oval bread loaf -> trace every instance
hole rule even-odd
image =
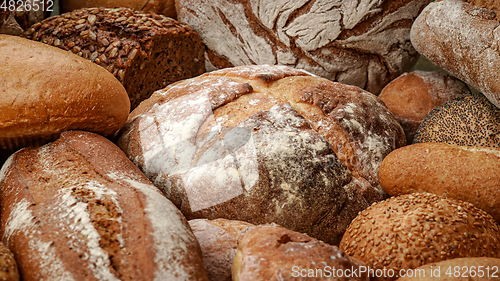
[[[405,144],[404,132],[393,116],[377,97],[357,87],[339,84],[287,66],[245,66],[220,70],[178,83],[156,93],[134,110],[122,131],[118,143],[132,161],[178,206],[188,219],[203,218],[211,219],[223,218],[259,224],[275,222],[295,231],[305,232],[314,237],[332,244],[338,243],[345,228],[358,212],[386,196],[378,182],[378,168],[383,158],[392,150]]]
[[[130,109],[130,102],[127,94],[120,82],[104,69],[82,58],[51,46],[15,36],[0,35],[0,103],[0,149],[12,152],[24,146],[42,144],[55,139],[62,131],[76,129],[91,131],[106,136],[113,136],[123,125],[127,119]]]
[[[63,132],[57,141],[37,148],[25,148],[12,155],[0,171],[0,200],[1,212],[0,235],[2,240],[14,254],[18,264],[22,280],[183,280],[207,280],[201,257],[200,247],[187,222],[178,209],[130,162],[119,148],[103,137],[93,133],[78,131]]]
[[[393,151],[383,160],[379,172],[380,184],[389,195],[394,196],[417,192],[428,192],[471,203],[490,214],[500,224],[500,149],[494,148],[475,147],[451,145],[440,143],[421,143],[403,147]]]

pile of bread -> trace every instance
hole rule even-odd
[[[142,1],[60,0],[61,14],[46,18],[46,11],[33,11],[32,0],[0,6],[0,157],[3,164],[0,174],[0,274],[4,280],[325,280],[443,280],[453,277],[482,281],[500,277],[500,85],[495,75],[500,68],[498,27],[500,6],[493,1],[431,0],[348,0],[214,1],[188,0]],[[421,54],[448,72],[409,72]]]

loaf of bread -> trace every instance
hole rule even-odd
[[[121,81],[130,97],[132,109],[136,107],[141,101],[149,97],[154,91],[165,87],[172,82],[196,76],[205,72],[203,57],[205,47],[197,33],[185,24],[176,21],[170,18],[152,13],[146,14],[126,8],[109,9],[105,8],[93,8],[80,10],[47,19],[29,29],[24,35],[27,38],[43,42],[74,53],[95,63],[106,69]]]
[[[438,142],[467,146],[500,147],[500,109],[491,103],[484,95],[477,93],[448,101],[440,106],[433,109],[424,119],[414,135],[413,143]]]
[[[298,233],[273,224],[250,227],[239,236],[238,243],[238,250],[233,265],[233,281],[243,281],[266,280],[270,281],[315,280],[320,281],[325,280],[360,280],[371,280],[366,273],[360,275],[359,268],[366,265],[357,259],[348,256],[342,250],[312,238],[305,234]],[[337,279],[339,272],[346,274]],[[356,270],[356,276],[352,275],[353,270]]]
[[[61,13],[71,12],[71,11],[84,8],[103,7],[110,8],[123,7],[132,8],[132,9],[148,13],[154,13],[166,16],[172,18],[176,19],[176,15],[175,0],[160,0],[150,1],[128,0],[59,0],[60,9]]]
[[[202,280],[207,281],[201,257],[200,247],[187,222],[180,212],[127,158],[117,146],[100,135],[81,131],[63,132],[57,141],[38,148],[25,148],[12,155],[0,171],[0,202],[1,210],[0,233],[2,240],[15,255],[22,280]]]
[[[55,9],[53,0],[25,0],[21,1],[3,0],[0,3],[0,34],[16,35],[20,35],[32,25],[40,21],[49,16],[51,11]]]
[[[5,35],[0,35],[0,150],[12,152],[25,146],[42,144],[55,139],[62,131],[74,129],[78,129],[95,132],[105,136],[112,136],[121,128],[127,119],[130,108],[130,102],[125,90],[118,80],[105,70],[77,56],[48,45],[15,36]]]
[[[496,74],[500,72],[500,55],[497,50],[500,42],[497,32],[500,25],[500,20],[497,13],[500,7],[498,1],[488,0],[443,0],[431,3],[425,8],[416,20],[411,30],[411,41],[416,50],[438,66],[446,70],[455,76],[473,86],[483,93],[495,106],[500,107],[500,82]]]
[[[2,243],[0,243],[0,280],[5,281],[20,281],[20,279],[19,272],[17,267],[17,263],[12,252]]]
[[[350,221],[360,211],[386,196],[378,183],[378,168],[383,158],[392,150],[405,144],[404,132],[393,116],[377,97],[357,87],[339,84],[287,66],[244,66],[216,71],[178,83],[156,93],[133,111],[121,133],[118,143],[132,161],[178,206],[188,219],[204,218],[208,219],[223,218],[261,224],[274,222],[295,231],[304,232],[328,243],[337,244]]]
[[[189,225],[200,244],[203,260],[209,281],[232,281],[232,266],[238,245],[237,242],[238,236],[249,227],[254,225],[245,222],[232,220],[220,219],[211,220],[201,219],[189,220]]]
[[[458,258],[432,263],[419,267],[416,271],[409,273],[413,276],[406,276],[398,279],[398,281],[425,281],[429,280],[438,281],[496,281],[500,276],[500,259],[496,258],[478,257],[476,258]]]
[[[379,172],[380,184],[389,195],[394,196],[418,192],[428,192],[468,202],[490,214],[500,224],[500,149],[451,145],[440,143],[421,143],[403,147],[393,151],[383,160]]]
[[[403,127],[408,144],[412,143],[414,134],[423,120],[431,110],[449,100],[471,94],[467,85],[461,81],[451,76],[435,71],[431,72],[417,71],[409,73],[405,73],[389,83],[382,91],[379,97],[386,105]]]
[[[468,203],[427,193],[414,193],[390,198],[384,201],[376,203],[360,213],[352,222],[341,241],[340,246],[349,256],[359,259],[374,269],[385,269],[386,274],[374,280],[396,280],[400,269],[413,269],[429,263],[455,258],[470,257],[489,257],[500,258],[500,227],[490,215]]]
[[[412,67],[418,58],[418,54],[410,43],[409,34],[412,23],[419,13],[431,0],[406,0],[354,1],[348,0],[332,1],[324,0],[318,1],[302,0],[256,1],[243,0],[237,2],[222,0],[205,1],[201,0],[176,0],[179,20],[192,26],[200,35],[208,48],[206,59],[208,70],[244,65],[277,64],[300,68],[331,80],[360,87],[374,94],[379,94],[382,88],[389,82]]]

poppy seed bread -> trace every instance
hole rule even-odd
[[[73,53],[91,61],[106,69],[116,77],[124,86],[131,100],[131,109],[135,108],[141,101],[149,97],[154,91],[165,87],[173,82],[205,73],[203,58],[205,47],[197,33],[187,25],[161,15],[157,15],[153,13],[144,13],[126,8],[87,8],[49,18],[33,26],[23,34],[26,38],[46,43]]]
[[[376,269],[391,268],[396,275],[400,269],[413,269],[426,264],[454,258],[469,257],[500,257],[500,227],[490,215],[469,203],[443,197],[428,193],[414,193],[390,198],[384,201],[376,203],[360,213],[352,222],[343,237],[340,246],[347,254],[364,262],[369,266]],[[386,275],[377,280],[394,280],[398,277]]]
[[[433,142],[440,142],[465,146],[500,147],[500,109],[495,106],[481,94],[474,94],[451,100],[432,110],[424,119],[415,134],[413,143]]]

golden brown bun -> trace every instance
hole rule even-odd
[[[18,281],[20,280],[19,271],[18,273],[17,263],[12,252],[2,243],[0,243],[0,280],[5,281]]]
[[[425,281],[429,280],[436,281],[497,281],[500,276],[500,259],[494,258],[478,257],[480,258],[462,258],[452,259],[435,263],[431,263],[420,267],[414,272],[412,277],[407,276],[399,278],[398,281]]]
[[[337,247],[332,246],[303,234],[289,230],[274,224],[246,228],[248,229],[238,237],[238,250],[233,265],[233,281],[289,281],[296,280],[300,281],[313,280],[319,281],[324,280],[331,280],[335,273],[341,271],[345,273],[349,270],[356,270],[357,277],[334,279],[347,281],[360,280],[369,280],[367,274],[359,274],[359,268],[366,265],[358,259],[350,257]],[[312,270],[315,278],[309,275]]]
[[[2,168],[0,172],[1,239],[13,253],[18,263],[22,281],[41,280],[136,280],[207,281],[199,245],[183,215],[127,158],[121,150],[109,140],[97,134],[81,131],[68,131],[61,134],[60,138],[54,142],[40,147],[22,149],[12,155]]]
[[[342,238],[340,246],[347,254],[364,262],[369,266],[375,269],[392,269],[394,274],[391,279],[388,274],[377,280],[395,280],[400,269],[413,269],[428,263],[455,258],[468,257],[500,257],[500,227],[490,215],[469,203],[443,197],[428,193],[415,193],[390,198],[386,200],[375,204],[363,211],[354,219]]]
[[[434,108],[451,99],[470,94],[470,90],[465,83],[451,76],[438,72],[415,71],[410,73],[405,73],[389,83],[382,91],[379,97],[386,105],[403,127],[407,140],[407,144],[412,143],[413,137],[418,127],[427,114]]]
[[[56,138],[62,131],[76,129],[91,131],[106,136],[111,136],[120,129],[127,119],[130,108],[130,102],[127,94],[120,82],[104,69],[84,59],[54,47],[41,43],[9,35],[0,35],[0,93],[0,149],[13,151],[24,146],[41,144]]]
[[[60,0],[60,8],[62,13],[70,12],[77,9],[98,7],[113,8],[122,7],[131,8],[135,10],[146,12],[152,12],[158,14],[160,14],[176,19],[177,15],[176,16],[175,0],[155,0],[151,1],[145,0]]]
[[[400,148],[392,152],[383,160],[379,172],[380,184],[389,195],[394,196],[417,192],[428,192],[443,196],[468,202],[492,215],[496,221],[500,223],[500,149],[451,145],[440,143],[421,143]]]
[[[232,265],[237,249],[237,239],[239,235],[249,227],[254,225],[245,222],[232,220],[222,219],[209,220],[203,219],[189,220],[189,224],[201,246],[203,261],[209,280],[214,281],[232,281],[231,272]]]

